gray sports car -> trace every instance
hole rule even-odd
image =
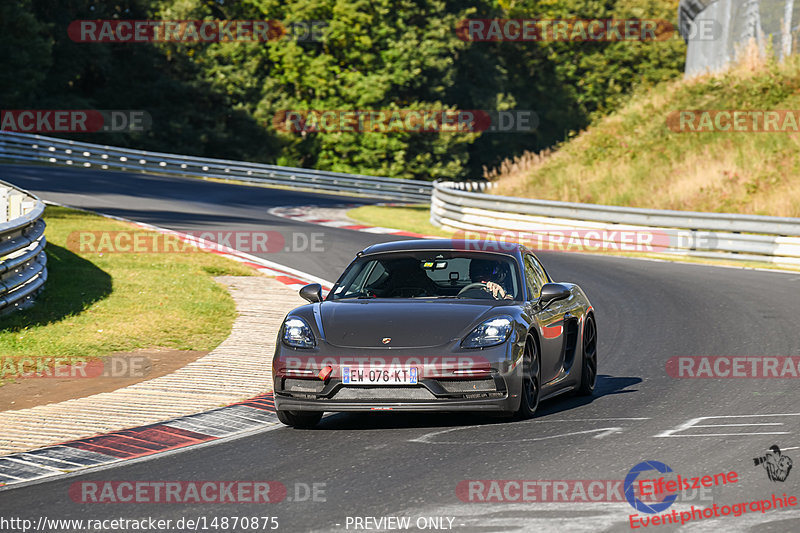
[[[288,426],[313,427],[325,411],[500,411],[526,418],[532,417],[540,400],[572,391],[586,396],[593,393],[597,372],[597,338],[593,307],[579,286],[569,283],[553,283],[537,257],[522,245],[493,241],[411,240],[373,245],[358,253],[324,300],[320,284],[305,285],[299,294],[310,303],[290,311],[279,331],[273,363],[275,405],[279,419]]]

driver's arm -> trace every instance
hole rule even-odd
[[[512,299],[512,296],[507,294],[505,290],[499,284],[490,281],[486,283],[486,287],[488,291],[492,293],[493,296],[497,299]]]

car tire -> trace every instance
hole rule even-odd
[[[523,369],[523,378],[521,386],[520,399],[520,405],[516,413],[518,419],[529,419],[534,416],[539,403],[541,388],[541,367],[536,342],[530,337],[526,344],[525,349]]]
[[[277,410],[278,419],[285,425],[303,429],[310,429],[317,425],[321,419],[323,414],[322,412],[312,412],[314,411],[304,412]]]
[[[592,314],[586,316],[583,330],[582,347],[583,347],[582,354],[581,379],[577,394],[583,396],[589,396],[593,394],[595,387],[597,376],[597,330],[595,321]]]

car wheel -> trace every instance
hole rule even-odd
[[[298,428],[312,428],[320,421],[323,414],[322,412],[303,412],[278,410],[277,413],[278,418],[283,424]]]
[[[528,419],[533,417],[538,406],[540,395],[540,388],[541,378],[540,363],[535,342],[533,339],[529,339],[525,346],[524,363],[524,375],[522,383],[520,398],[520,405],[516,414],[519,419]]]
[[[593,394],[597,377],[597,336],[596,327],[593,315],[587,315],[584,326],[583,339],[583,356],[580,387],[579,385],[578,394],[586,396]]]

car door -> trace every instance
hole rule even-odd
[[[564,332],[564,324],[566,309],[563,302],[553,302],[544,310],[535,310],[540,328],[539,336],[541,351],[540,357],[542,367],[541,374],[542,382],[547,383],[557,378],[563,368],[564,346],[565,337]],[[538,301],[542,286],[549,281],[542,266],[533,255],[525,254],[525,270],[526,278],[529,289],[529,297],[534,304]]]

